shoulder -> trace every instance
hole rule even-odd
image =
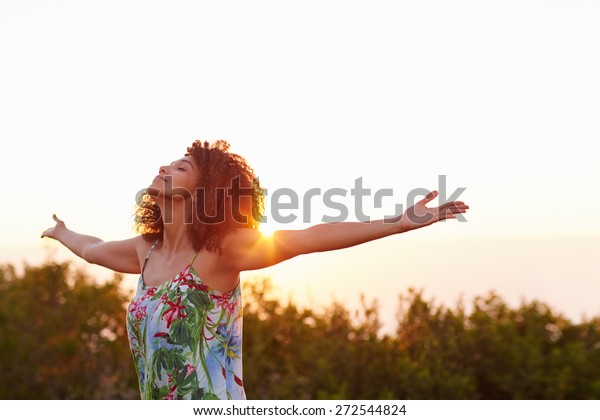
[[[262,232],[258,229],[254,228],[242,227],[236,227],[231,230],[225,235],[224,239],[224,243],[228,241],[243,240],[251,239],[255,239],[263,236]]]
[[[150,240],[146,239],[141,235],[128,239],[131,245],[135,250],[138,255],[143,259],[151,249],[155,246],[158,241],[157,239]]]
[[[235,253],[248,247],[251,246],[263,238],[263,234],[257,229],[240,227],[242,228],[235,228],[228,232],[224,237],[221,246],[224,254]]]
[[[221,255],[222,263],[235,271],[239,271],[238,263],[248,254],[259,247],[263,239],[263,234],[257,229],[240,227],[230,230],[223,238],[221,245]]]
[[[259,269],[271,266],[299,255],[298,248],[296,245],[301,239],[298,234],[301,231],[283,230],[279,230],[270,235],[266,235],[257,229],[247,228],[239,228],[232,231],[224,237],[222,247],[223,264],[234,271],[242,271]]]
[[[131,273],[139,273],[139,263],[141,254],[149,249],[151,245],[138,235],[134,237],[123,240],[109,241],[99,241],[88,247],[82,256],[86,260],[91,263],[98,264],[118,272]]]

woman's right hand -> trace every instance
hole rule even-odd
[[[53,218],[56,223],[56,225],[44,231],[41,236],[42,238],[47,237],[54,239],[57,239],[58,232],[66,229],[66,224],[55,215],[57,214],[53,214]]]
[[[139,274],[141,271],[139,253],[145,255],[150,246],[140,235],[124,240],[105,242],[99,238],[92,236],[78,233],[68,229],[63,221],[53,214],[53,219],[57,224],[42,233],[41,237],[48,237],[57,240],[75,254],[90,263],[97,264],[118,272],[125,273]],[[138,253],[138,248],[143,250]]]

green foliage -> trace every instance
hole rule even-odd
[[[367,305],[363,300],[362,310],[353,316],[340,304],[334,302],[326,312],[317,315],[312,309],[299,309],[291,303],[283,305],[271,297],[272,285],[266,280],[245,284],[244,333],[244,377],[248,398],[295,399],[599,399],[600,390],[600,317],[575,326],[540,302],[523,303],[518,309],[511,309],[494,293],[474,299],[472,311],[468,314],[461,303],[454,310],[425,300],[420,292],[410,289],[400,299],[396,334],[392,336],[381,336],[376,302]]]
[[[60,264],[50,262],[38,267],[25,266],[23,275],[18,276],[12,266],[0,267],[0,371],[2,379],[0,383],[0,397],[7,399],[91,399],[138,398],[137,380],[128,346],[124,321],[126,297],[120,287],[121,277],[116,274],[111,281],[101,284],[94,283],[85,273],[71,270],[68,263]]]
[[[246,282],[244,286],[244,381],[248,399],[596,399],[600,396],[600,317],[575,324],[554,313],[547,305],[536,301],[523,303],[516,309],[511,308],[495,293],[475,298],[468,312],[461,303],[452,309],[424,299],[421,292],[410,289],[400,297],[396,331],[392,336],[382,334],[377,303],[363,300],[361,309],[352,313],[341,303],[333,302],[323,311],[305,308],[273,298],[273,287],[268,278]],[[96,399],[139,398],[137,379],[127,341],[125,325],[125,307],[130,298],[121,288],[121,277],[117,275],[110,281],[100,284],[82,272],[72,270],[68,265],[48,262],[39,267],[24,266],[23,275],[17,275],[12,265],[0,266],[0,395],[4,399],[56,399],[77,398]],[[181,368],[179,358],[158,357],[156,369]],[[176,327],[174,336],[166,339],[181,341],[198,332]],[[212,394],[197,394],[197,398],[215,398]],[[201,300],[196,303],[202,308],[212,303]],[[156,389],[157,397],[169,391]]]

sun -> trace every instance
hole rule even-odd
[[[259,229],[264,236],[270,236],[277,230],[276,226],[272,223],[271,224],[267,223],[262,223],[259,225]]]

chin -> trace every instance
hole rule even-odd
[[[155,184],[151,184],[147,189],[147,194],[151,196],[152,197],[157,197],[162,194],[161,190],[153,186]]]

